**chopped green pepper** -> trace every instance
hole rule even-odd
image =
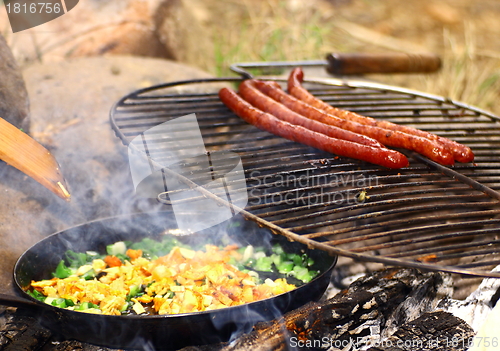
[[[74,306],[75,305],[73,301],[69,299],[60,298],[56,298],[58,299],[53,300],[51,304],[53,306],[61,308],[65,308],[70,306]]]
[[[277,265],[278,272],[282,274],[285,274],[290,272],[293,270],[294,264],[292,261],[284,261]]]
[[[89,309],[99,309],[99,306],[89,302],[84,302],[79,305],[80,306],[75,307],[75,310],[80,311],[86,310]]]
[[[44,302],[46,298],[47,297],[38,291],[36,290],[29,290],[27,291],[26,291],[30,296],[40,301]]]
[[[82,275],[81,274],[81,278],[85,279],[86,280],[90,280],[94,278],[95,278],[96,274],[95,270],[93,268],[89,270]]]
[[[128,301],[132,298],[143,294],[143,290],[141,286],[137,285],[132,285],[130,288],[129,293],[127,296],[127,301]]]
[[[256,261],[255,265],[253,267],[255,270],[265,272],[272,272],[272,267],[273,261],[271,257],[265,256],[263,257],[259,257]]]
[[[53,276],[57,278],[63,279],[68,277],[72,275],[74,272],[73,270],[65,265],[64,260],[61,260],[56,268],[55,272],[53,272]]]

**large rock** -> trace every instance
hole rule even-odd
[[[63,201],[36,182],[15,169],[6,165],[0,169],[0,290],[11,291],[13,265],[22,252],[41,239],[52,233],[93,219],[138,211],[155,209],[162,206],[154,201],[139,200],[135,196],[128,163],[127,149],[114,134],[109,122],[109,113],[114,103],[123,96],[137,89],[163,82],[208,77],[207,73],[191,67],[165,60],[115,56],[106,58],[83,58],[52,64],[42,64],[31,66],[23,72],[31,102],[32,124],[32,135],[49,149],[59,162],[70,188],[72,199],[70,203]]]
[[[25,31],[16,37],[14,44],[15,55],[21,61],[30,62],[41,56],[45,62],[84,56],[117,55],[128,55],[165,58],[207,69],[214,66],[214,48],[210,33],[193,13],[193,6],[184,3],[191,0],[129,0],[111,1],[89,0],[79,2],[77,6],[65,15],[47,23]]]
[[[174,58],[169,56],[156,34],[156,26],[153,20],[158,8],[164,2],[170,3],[172,0],[151,0],[145,1],[128,0],[117,2],[113,1],[101,2],[82,2],[74,11],[76,16],[69,16],[61,19],[60,23],[53,22],[54,26],[63,26],[71,32],[59,32],[60,36],[69,37],[73,31],[77,36],[59,49],[65,52],[69,57],[92,56],[107,54],[123,55],[127,54],[140,56]],[[79,25],[74,26],[75,19]],[[75,27],[79,29],[75,33]]]
[[[27,92],[24,81],[15,59],[3,36],[0,33],[0,117],[25,131],[29,131],[29,101]]]
[[[168,1],[163,1],[155,13],[155,25],[158,36],[167,51],[169,57],[180,62],[184,62],[206,68],[212,68],[214,64],[214,47],[209,34],[191,10],[197,4],[188,2],[185,0],[172,0]]]

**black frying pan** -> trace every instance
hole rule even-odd
[[[268,299],[233,307],[210,311],[172,315],[148,316],[119,316],[97,315],[67,310],[47,305],[32,298],[23,290],[33,280],[48,279],[68,248],[81,253],[90,250],[104,252],[105,246],[121,240],[137,241],[145,237],[158,238],[170,229],[175,229],[175,220],[172,212],[162,212],[153,214],[143,214],[99,220],[68,229],[52,235],[37,243],[23,254],[16,263],[14,270],[14,279],[21,297],[5,295],[0,296],[0,304],[21,307],[29,307],[39,318],[42,324],[65,339],[74,339],[113,348],[160,350],[177,349],[187,346],[224,342],[239,334],[249,332],[254,324],[260,321],[270,320],[307,302],[319,299],[327,288],[336,259],[323,251],[309,249],[302,244],[289,242],[285,238],[258,227],[255,223],[236,217],[228,222],[202,232],[178,238],[188,244],[215,243],[225,243],[230,240],[246,245],[264,246],[278,242],[289,252],[305,252],[313,258],[320,273],[314,280],[291,291]]]

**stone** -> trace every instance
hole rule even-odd
[[[65,60],[56,64],[42,64],[32,65],[23,72],[31,102],[32,124],[32,136],[46,147],[55,156],[68,183],[72,198],[71,202],[67,203],[33,180],[12,167],[0,167],[0,292],[12,292],[12,270],[17,258],[32,245],[52,233],[95,219],[127,213],[159,209],[162,205],[153,200],[136,199],[128,163],[127,149],[115,135],[109,123],[109,114],[112,107],[121,97],[140,88],[171,81],[211,77],[208,73],[192,67],[161,59],[114,56]]]
[[[184,0],[172,0],[163,2],[156,12],[156,25],[158,36],[168,53],[168,57],[180,62],[184,62],[206,68],[213,67],[214,61],[214,48],[213,44],[202,25],[193,12],[189,10],[190,6]]]
[[[171,58],[158,38],[154,21],[156,9],[163,1],[141,1],[131,0],[117,3],[113,2],[102,2],[98,4],[94,2],[83,2],[75,12],[78,17],[72,18],[64,18],[61,22],[71,23],[76,20],[80,28],[87,28],[88,33],[83,33],[70,42],[66,48],[69,57],[96,56],[105,54],[128,55]]]
[[[21,72],[15,59],[4,37],[0,33],[0,117],[19,128],[21,128],[27,133],[30,127],[29,118],[29,100],[25,84]]]
[[[90,0],[79,2],[75,8],[63,16],[34,28],[23,31],[13,42],[15,55],[22,62],[29,63],[40,57],[46,62],[85,56],[118,55],[128,55],[171,59],[206,69],[214,67],[214,48],[210,33],[193,12],[193,7],[185,3],[186,0],[136,0],[108,1]]]

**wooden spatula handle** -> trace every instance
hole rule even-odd
[[[328,72],[335,75],[354,75],[374,73],[429,73],[438,71],[441,66],[441,61],[439,57],[430,53],[413,54],[401,53],[386,53],[382,54],[374,53],[333,53],[327,55],[328,66],[327,67]]]

